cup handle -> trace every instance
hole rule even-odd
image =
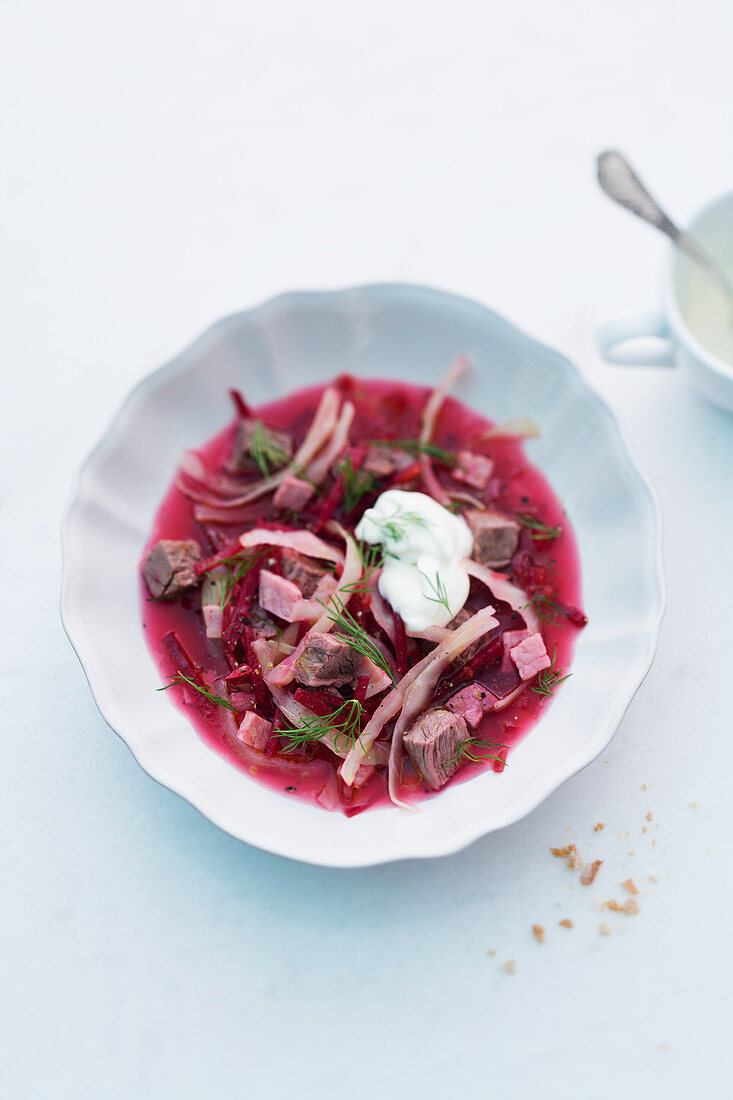
[[[599,352],[607,362],[618,365],[629,366],[641,365],[671,367],[675,365],[672,345],[667,322],[661,314],[644,314],[636,317],[609,322],[599,327],[596,333],[596,341]],[[636,348],[629,342],[649,338],[659,341],[658,348]]]

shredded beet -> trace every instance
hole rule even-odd
[[[237,415],[243,419],[248,418],[252,416],[252,411],[239,390],[232,387],[229,391],[230,396],[234,404]]]

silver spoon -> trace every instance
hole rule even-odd
[[[622,154],[614,150],[606,150],[597,157],[598,180],[605,193],[616,202],[663,232],[688,256],[706,270],[715,280],[727,296],[730,310],[733,314],[733,286],[719,266],[689,235],[674,224],[649,193]]]

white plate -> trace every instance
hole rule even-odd
[[[518,820],[604,749],[653,660],[664,604],[659,519],[653,495],[625,444],[613,415],[569,362],[474,302],[417,286],[377,285],[340,291],[287,294],[219,322],[179,356],[138,384],[81,470],[63,526],[64,568],[62,611],[66,631],[80,659],[101,712],[153,778],[183,796],[218,826],[250,844],[296,859],[332,866],[360,866],[409,857],[430,857],[456,851],[482,835]],[[476,369],[456,396],[495,421],[526,414],[538,422],[543,436],[527,445],[529,457],[544,471],[566,507],[578,539],[583,573],[583,601],[590,623],[579,635],[572,675],[538,725],[510,757],[511,766],[500,775],[489,771],[442,792],[414,814],[386,806],[350,818],[289,799],[258,784],[208,747],[166,696],[141,632],[137,566],[152,518],[184,449],[202,443],[231,419],[228,387],[238,386],[253,405],[343,372],[428,384],[436,382],[459,353],[467,354]]]

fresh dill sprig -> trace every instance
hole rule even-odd
[[[396,542],[402,541],[405,537],[407,525],[411,523],[419,527],[425,527],[433,525],[417,512],[401,511],[397,510],[392,517],[381,517],[369,516],[370,521],[389,538]]]
[[[293,753],[308,743],[319,741],[332,733],[335,743],[344,740],[346,747],[351,747],[359,737],[364,713],[363,703],[354,698],[346,700],[331,712],[322,716],[316,714],[296,725],[281,726],[277,731],[278,736],[288,741],[283,747],[284,753]]]
[[[250,453],[265,478],[269,476],[271,467],[278,468],[283,466],[290,461],[290,455],[278,443],[262,422],[258,420],[254,426],[249,447]]]
[[[425,594],[425,598],[443,607],[450,614],[451,610],[446,587],[437,570],[434,581],[430,578],[429,574],[422,570],[419,570],[420,574],[424,577],[430,589],[435,595],[429,595]]]
[[[505,750],[506,746],[490,742],[485,742],[475,738],[470,738],[459,743],[457,752],[447,763],[448,768],[456,764],[480,765],[492,761],[499,761],[506,764],[506,759],[494,750]]]
[[[537,694],[544,696],[552,696],[556,687],[569,678],[572,674],[568,674],[562,675],[563,669],[557,667],[557,648],[555,644],[551,666],[546,669],[541,671],[538,675],[536,684],[531,685],[531,690]]]
[[[378,667],[389,675],[393,683],[397,683],[395,675],[386,658],[377,644],[367,633],[345,606],[343,602],[338,601],[334,607],[328,607],[329,617],[336,628],[334,635],[347,643],[350,647],[369,659]]]
[[[375,445],[381,447],[399,449],[411,454],[425,454],[452,468],[460,465],[455,454],[430,442],[417,439],[408,439],[406,440],[380,440],[370,441]]]
[[[546,524],[537,517],[529,513],[517,513],[516,518],[520,525],[529,530],[532,539],[538,541],[549,541],[558,538],[562,532],[562,524],[551,526]]]
[[[354,467],[351,456],[349,454],[340,465],[338,469],[343,481],[343,489],[344,509],[347,514],[353,510],[364,495],[373,491],[375,487],[375,477],[370,471]]]
[[[561,625],[563,621],[567,619],[567,613],[556,601],[555,597],[543,595],[537,593],[530,598],[529,605],[533,606],[539,619],[549,625]]]
[[[233,711],[237,710],[236,706],[229,701],[208,691],[200,685],[194,680],[188,677],[183,672],[178,672],[169,684],[155,690],[164,691],[179,684],[186,684],[214,703]]]
[[[260,560],[268,551],[262,551],[255,553],[244,551],[219,560],[216,565],[205,573],[207,579],[215,582],[219,593],[218,604],[222,610],[226,607],[232,598],[234,587]]]

